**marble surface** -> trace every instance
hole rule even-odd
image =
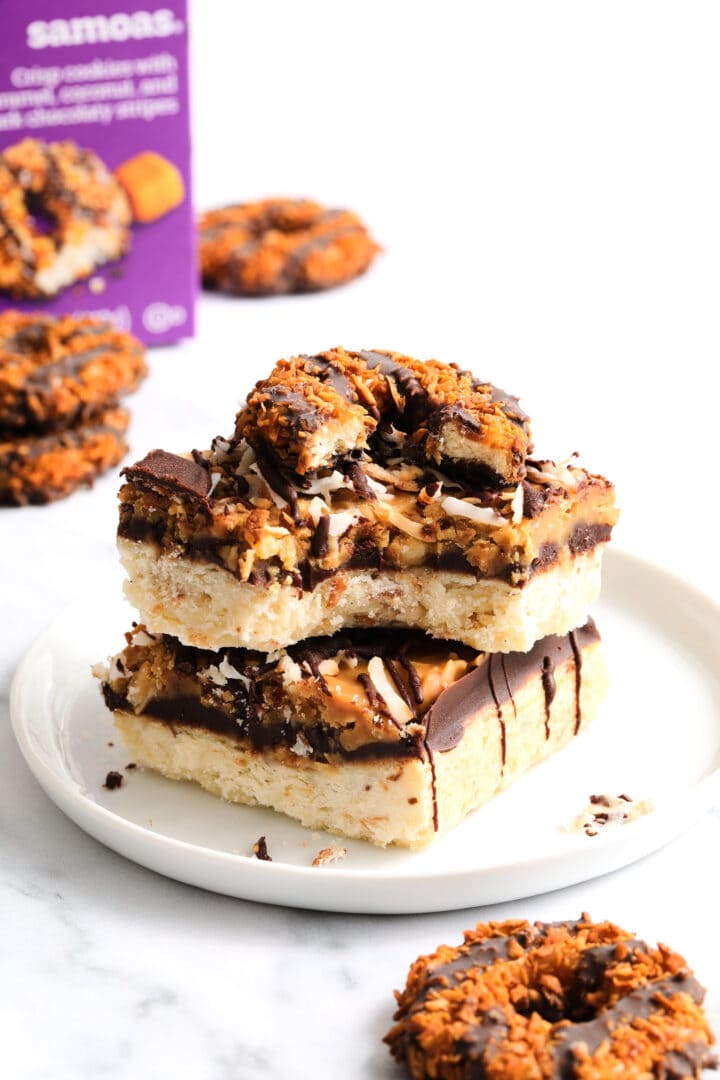
[[[415,955],[460,938],[462,930],[481,919],[515,917],[554,919],[573,917],[584,909],[597,918],[610,918],[652,940],[665,940],[684,953],[709,988],[707,1006],[716,1030],[720,1030],[720,945],[716,933],[718,893],[715,854],[720,843],[720,817],[709,815],[681,840],[632,867],[581,886],[511,904],[428,916],[390,917],[345,916],[252,904],[186,887],[129,863],[96,843],[61,815],[30,777],[9,732],[6,706],[0,708],[0,754],[3,797],[0,801],[0,902],[5,930],[0,943],[0,1030],[4,1075],[25,1080],[94,1078],[191,1077],[201,1080],[281,1080],[306,1077],[390,1080],[400,1074],[380,1041],[392,1022],[393,997]]]
[[[151,355],[151,376],[132,401],[131,460],[156,446],[183,451],[231,428],[234,410],[251,385],[280,355],[334,346],[393,348],[459,362],[523,397],[541,452],[560,457],[579,448],[584,462],[616,480],[624,512],[615,543],[664,565],[720,603],[720,576],[713,538],[720,524],[717,495],[706,471],[716,455],[716,404],[719,393],[716,316],[720,170],[712,106],[720,97],[711,8],[700,3],[685,23],[649,5],[607,5],[607,22],[561,4],[527,8],[525,24],[498,9],[483,15],[483,31],[414,11],[413,44],[432,64],[408,97],[403,83],[363,77],[327,96],[322,79],[334,17],[330,4],[284,5],[284,34],[276,34],[275,5],[256,5],[250,18],[224,4],[225,35],[198,10],[194,21],[196,178],[199,207],[286,189],[361,209],[387,249],[370,275],[335,293],[265,303],[202,298],[197,339]],[[627,869],[564,891],[496,907],[412,917],[343,916],[257,905],[183,886],[125,861],[82,833],[48,801],[21,758],[9,729],[7,694],[12,671],[31,640],[66,603],[122,582],[114,550],[117,474],[55,506],[0,511],[0,904],[0,1072],[13,1080],[84,1080],[174,1076],[197,1080],[304,1079],[382,1080],[399,1074],[380,1042],[394,1011],[392,995],[416,955],[460,938],[463,929],[489,917],[568,918],[583,910],[683,951],[708,989],[708,1011],[720,1035],[720,945],[717,939],[719,815],[711,812],[678,841]],[[407,25],[399,10],[372,1],[343,46],[347,68],[368,72],[367,56],[390,71],[405,48]],[[242,116],[243,140],[227,137],[227,99],[261,85],[263,106]],[[264,49],[249,49],[237,65],[238,34],[273,43],[276,79],[266,79]],[[438,220],[417,234],[439,192],[450,190]],[[294,47],[310,16],[315,29],[299,63]],[[321,100],[316,125],[305,122]]]

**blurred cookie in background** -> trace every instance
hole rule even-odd
[[[118,407],[119,398],[137,389],[147,372],[144,347],[135,338],[98,319],[26,315],[11,311],[0,314],[0,503],[14,505],[46,503],[65,496],[120,462],[127,450],[125,435],[129,420],[129,412]]]
[[[255,297],[321,291],[345,284],[365,272],[381,249],[370,236],[367,228],[354,212],[344,209],[328,209],[308,199],[272,198],[256,202],[231,206],[205,213],[199,221],[199,243],[202,283],[205,288],[236,295]]]

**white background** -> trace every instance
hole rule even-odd
[[[387,252],[362,284],[321,300],[263,306],[259,316],[236,304],[223,355],[237,358],[238,374],[292,352],[334,345],[386,347],[460,362],[519,395],[533,418],[539,448],[552,456],[579,448],[590,465],[613,476],[619,487],[628,531],[646,554],[704,576],[711,573],[712,524],[720,518],[712,476],[717,427],[720,261],[720,66],[718,62],[720,14],[714,3],[370,3],[317,3],[203,6],[194,26],[196,193],[200,208],[271,193],[305,194],[362,212]]]
[[[196,203],[199,209],[274,194],[304,195],[361,212],[386,252],[358,283],[322,295],[264,301],[201,298],[197,339],[151,355],[152,375],[133,400],[132,458],[155,446],[184,451],[232,428],[234,412],[250,386],[279,356],[333,346],[389,348],[460,363],[523,398],[541,452],[556,457],[578,449],[585,464],[615,480],[624,513],[615,542],[671,568],[720,600],[717,535],[720,501],[714,466],[718,426],[718,297],[720,285],[720,10],[715,3],[333,3],[224,3],[195,0],[192,27]],[[713,816],[669,850],[600,882],[503,908],[401,920],[332,917],[284,912],[196,892],[131,866],[82,835],[44,798],[3,729],[0,774],[3,855],[0,882],[5,924],[19,929],[0,946],[6,1052],[20,1078],[137,1077],[392,1077],[378,1040],[389,1021],[391,987],[400,984],[410,960],[484,917],[574,917],[582,907],[686,951],[709,988],[718,1017],[720,959],[704,933],[720,902],[713,872],[720,822]],[[116,475],[60,504],[0,512],[1,675],[6,679],[27,643],[53,614],[82,592],[121,589],[114,551]]]

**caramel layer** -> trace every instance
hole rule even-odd
[[[128,711],[175,726],[198,727],[247,741],[256,749],[295,747],[300,735],[305,756],[321,761],[334,754],[343,758],[380,757],[420,757],[450,750],[460,743],[469,722],[486,708],[496,714],[504,735],[502,709],[530,679],[541,680],[548,709],[554,694],[553,671],[568,662],[574,663],[576,691],[576,731],[581,723],[582,650],[600,639],[593,620],[564,637],[550,636],[538,642],[528,653],[478,654],[455,642],[432,642],[422,634],[402,631],[354,631],[308,640],[270,658],[246,650],[230,649],[216,653],[184,647],[173,638],[153,639],[161,645],[137,648],[132,642],[102,686],[109,709]],[[162,669],[174,672],[175,693],[162,686],[162,674],[138,695],[142,677],[136,674],[159,650],[169,650],[162,660]],[[217,672],[218,687],[201,686],[198,673]],[[381,661],[383,684],[372,678],[374,657]],[[288,693],[287,668],[292,668]]]

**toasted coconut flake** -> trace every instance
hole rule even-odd
[[[329,658],[320,662],[318,666],[319,673],[325,676],[336,676],[339,672],[339,666],[336,660],[331,658]]]
[[[291,658],[289,654],[285,653],[279,662],[278,666],[278,670],[282,675],[284,683],[295,683],[301,681],[303,677],[302,670],[299,664]]]
[[[219,665],[209,665],[208,667],[198,670],[198,676],[203,679],[205,679],[217,686],[225,686],[227,683],[227,678],[220,670]]]
[[[495,527],[499,527],[507,524],[507,519],[497,514],[492,508],[477,506],[467,501],[451,496],[447,496],[443,500],[441,505],[445,512],[453,516],[465,517],[477,523]]]
[[[211,442],[211,452],[219,464],[223,464],[227,459],[231,449],[231,445],[229,441],[217,435]]]
[[[320,850],[312,861],[312,866],[315,867],[326,865],[340,861],[347,856],[347,848],[336,846],[325,848]]]
[[[512,520],[514,524],[518,524],[523,520],[524,504],[524,493],[522,484],[519,484],[516,489],[511,502],[512,516]]]
[[[319,521],[322,516],[328,513],[327,505],[322,499],[317,496],[314,496],[308,505],[308,513],[315,527],[317,527]]]
[[[399,530],[417,540],[426,540],[423,524],[413,520],[394,507],[388,505],[387,512],[388,520]]]
[[[245,443],[235,471],[237,476],[245,476],[249,472],[250,466],[254,464],[256,460],[255,452],[249,444]],[[238,449],[244,444],[240,443]]]
[[[401,462],[398,468],[390,469],[373,462],[365,462],[363,466],[363,470],[367,476],[397,489],[414,492],[418,490],[421,482],[422,472],[417,467]]]
[[[338,471],[334,471],[326,477],[317,477],[310,482],[306,487],[303,487],[303,494],[321,495],[325,496],[344,487],[347,488],[352,486],[351,482]]]
[[[399,724],[403,724],[412,719],[413,714],[405,701],[401,698],[386,672],[384,664],[380,657],[375,656],[368,662],[368,673],[375,688],[384,700],[393,719]]]
[[[295,743],[290,748],[290,752],[300,757],[309,757],[312,753],[312,748],[302,732],[297,732]]]
[[[574,472],[581,472],[584,476],[584,471],[576,469],[572,472],[567,463],[573,458],[571,458],[564,462],[558,463],[550,460],[536,461],[527,465],[526,473],[529,480],[546,485],[558,485],[569,491],[577,490],[579,479]]]
[[[329,525],[328,536],[336,538],[342,536],[354,524],[359,520],[360,516],[356,511],[343,511],[329,514]]]
[[[207,494],[207,498],[211,497],[217,485],[222,478],[223,474],[218,471],[214,471],[210,473],[210,487]]]
[[[218,666],[219,673],[227,679],[241,680],[248,684],[249,684],[249,680],[231,664],[227,656],[224,656],[221,662]]]
[[[262,485],[269,495],[275,505],[280,509],[284,509],[290,505],[287,499],[279,493],[273,489],[261,472],[256,462],[249,466],[249,471],[253,474],[258,477]]]

